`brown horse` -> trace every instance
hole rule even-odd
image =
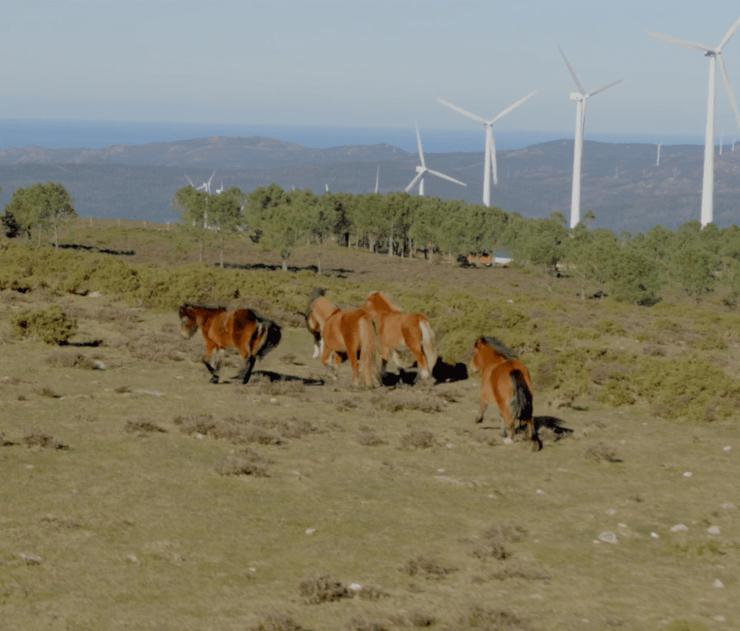
[[[423,378],[429,378],[437,360],[437,356],[434,346],[434,334],[427,317],[420,313],[404,313],[393,304],[386,295],[379,291],[373,291],[367,296],[364,306],[370,315],[376,327],[380,343],[380,351],[384,370],[391,354],[396,364],[400,366],[400,362],[397,351],[405,347],[410,351],[415,360]]]
[[[343,310],[327,299],[323,289],[317,287],[311,294],[305,320],[308,329],[314,337],[314,358],[320,353],[320,360],[326,367],[333,354],[334,364],[338,364],[346,358],[351,364],[353,386],[358,384],[361,372],[364,384],[371,387],[377,385],[377,379],[375,359],[375,340],[372,322],[368,313],[363,309]]]
[[[224,349],[234,346],[245,361],[245,367],[242,377],[242,383],[246,384],[249,380],[257,358],[262,358],[281,341],[281,329],[279,325],[258,315],[250,309],[238,309],[229,311],[224,307],[209,307],[185,303],[178,309],[181,322],[181,334],[186,338],[191,338],[199,328],[204,338],[205,347],[202,360],[210,373],[212,383],[218,383],[219,378],[218,374]],[[211,358],[215,350],[215,362],[211,364]]]
[[[504,441],[509,445],[513,440],[516,421],[527,424],[529,436],[534,450],[542,450],[542,443],[537,434],[533,416],[533,400],[531,380],[527,369],[504,344],[495,338],[481,337],[475,340],[471,365],[472,371],[481,371],[480,410],[476,423],[482,422],[488,405],[495,402],[505,425],[507,436]]]

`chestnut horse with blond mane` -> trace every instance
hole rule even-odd
[[[360,372],[365,385],[371,387],[377,385],[377,375],[375,359],[375,337],[370,316],[364,309],[343,310],[325,297],[325,289],[315,288],[309,298],[309,304],[305,319],[308,330],[313,335],[315,344],[314,357],[319,355],[323,365],[327,366],[330,358],[333,354],[334,365],[338,364],[346,357],[351,364],[353,385],[358,385]]]
[[[203,335],[205,347],[202,360],[211,375],[211,383],[219,383],[219,372],[224,349],[234,346],[246,362],[241,382],[245,384],[249,381],[256,358],[262,358],[281,341],[281,327],[270,320],[261,317],[252,310],[243,308],[229,311],[224,307],[210,307],[185,303],[178,309],[181,322],[181,333],[184,338],[191,338],[199,329]],[[210,362],[215,350],[215,362]]]
[[[489,404],[496,403],[504,423],[507,436],[504,441],[509,445],[514,440],[515,422],[527,423],[529,438],[535,451],[542,449],[542,443],[538,436],[533,416],[533,402],[532,385],[528,370],[505,345],[495,338],[481,337],[475,340],[471,365],[472,371],[481,371],[480,410],[476,423],[482,422],[484,415]]]
[[[370,315],[376,327],[378,334],[380,346],[380,352],[384,370],[391,354],[396,364],[400,366],[400,361],[397,352],[405,347],[409,350],[415,360],[423,378],[429,377],[437,361],[437,356],[434,346],[434,334],[427,317],[420,313],[405,313],[395,306],[386,295],[379,291],[373,291],[367,296],[364,306]]]

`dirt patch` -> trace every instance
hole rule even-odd
[[[230,454],[216,467],[216,471],[221,475],[226,476],[240,476],[269,477],[267,467],[272,461],[249,449],[246,449],[238,453]]]
[[[166,433],[167,430],[156,424],[149,421],[137,420],[130,420],[126,422],[124,429],[126,432],[135,434],[142,436],[153,433]]]
[[[586,449],[584,455],[586,459],[598,463],[606,462],[611,463],[619,463],[624,461],[617,454],[616,450],[612,447],[603,443],[599,443]]]
[[[49,366],[64,368],[76,368],[92,370],[100,369],[103,366],[101,362],[77,352],[72,352],[60,350],[52,353],[48,356],[46,361]]]
[[[339,581],[327,575],[323,575],[315,578],[310,578],[302,581],[299,588],[299,592],[301,596],[307,604],[319,604],[327,602],[332,602],[347,598],[352,598],[354,594],[349,588]]]
[[[227,440],[233,444],[248,444],[253,443],[265,445],[282,445],[290,439],[299,439],[307,435],[318,431],[318,428],[307,420],[291,417],[284,419],[274,419],[239,417],[231,417],[223,419],[216,419],[211,415],[196,415],[194,416],[179,416],[174,419],[174,423],[179,427],[182,432],[190,435],[197,434],[214,438]]]
[[[438,443],[433,433],[426,430],[414,430],[402,436],[400,440],[400,448],[405,450],[416,449],[427,449],[436,446]]]
[[[413,577],[419,577],[429,579],[441,579],[458,570],[457,568],[450,564],[435,557],[420,555],[409,560],[400,568],[402,572]]]
[[[70,446],[50,435],[43,433],[32,433],[25,435],[22,439],[22,443],[29,448],[39,448],[59,450],[68,450]]]
[[[511,543],[516,543],[520,541],[526,533],[525,529],[519,526],[505,525],[496,525],[484,531],[471,553],[475,557],[482,560],[494,559],[499,561],[507,559],[513,554],[507,546]]]
[[[402,388],[385,392],[381,395],[374,396],[372,402],[377,409],[396,414],[414,410],[430,414],[441,412],[444,408],[445,402],[439,398],[435,398],[423,393]]]
[[[359,444],[363,446],[378,446],[386,444],[386,441],[381,438],[373,428],[363,425],[359,429],[356,439]]]
[[[485,631],[526,631],[531,628],[521,619],[510,611],[483,607],[484,606],[474,605],[464,614],[459,619],[456,625],[448,627],[448,631],[459,631],[462,629],[479,629]]]
[[[298,623],[289,615],[281,613],[277,613],[269,615],[264,618],[254,626],[250,627],[248,631],[310,631]]]

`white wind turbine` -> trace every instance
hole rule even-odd
[[[470,119],[483,125],[485,132],[484,165],[483,192],[483,204],[488,207],[491,200],[491,175],[495,186],[498,181],[495,142],[493,132],[493,125],[498,121],[525,102],[537,92],[533,92],[513,103],[499,113],[491,119],[487,120],[460,107],[442,98],[437,98],[440,103]]]
[[[576,102],[576,119],[574,145],[572,188],[570,222],[570,227],[574,228],[580,221],[581,170],[586,107],[588,99],[620,83],[621,79],[587,92],[576,75],[574,70],[561,48],[558,48],[578,91],[570,93],[570,99]]]
[[[379,194],[380,188],[380,164],[377,165],[375,184],[374,191],[375,194]]]
[[[740,25],[739,17],[726,33],[715,48],[696,43],[683,40],[662,33],[648,32],[650,36],[672,44],[702,51],[709,60],[709,69],[706,128],[705,136],[701,213],[701,227],[713,222],[714,158],[714,139],[716,86],[716,63],[718,58],[723,82],[736,118],[736,123],[740,128],[740,113],[729,79],[722,54],[724,48]]]
[[[424,196],[424,178],[426,174],[433,175],[440,178],[462,186],[467,186],[466,184],[456,179],[437,171],[428,168],[426,164],[421,141],[419,129],[417,123],[416,128],[417,147],[419,156],[420,165],[416,166],[416,175],[406,187],[404,192],[409,193],[418,182],[418,195]]]

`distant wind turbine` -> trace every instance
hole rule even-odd
[[[374,191],[375,194],[379,194],[380,188],[380,164],[377,165],[375,184]]]
[[[442,98],[437,98],[440,103],[470,119],[483,125],[485,132],[484,165],[483,194],[483,204],[490,207],[491,197],[491,175],[495,186],[498,181],[496,155],[495,142],[493,132],[493,125],[502,118],[521,105],[534,95],[536,91],[533,92],[513,103],[492,118],[487,120],[460,107]]]
[[[713,222],[714,163],[714,140],[716,89],[716,67],[718,58],[723,82],[736,119],[736,123],[740,128],[740,112],[729,79],[722,54],[725,47],[740,25],[740,18],[737,18],[715,48],[679,39],[662,33],[648,32],[650,36],[669,43],[701,51],[709,59],[708,80],[707,113],[705,135],[701,213],[701,227]]]
[[[420,165],[416,166],[416,175],[406,187],[404,192],[408,193],[418,184],[418,195],[424,196],[424,177],[428,174],[451,182],[462,186],[466,186],[466,184],[456,179],[437,171],[428,168],[426,164],[421,141],[419,129],[417,123],[416,128],[417,147],[419,156]]]
[[[662,144],[659,142],[657,145],[656,166],[660,167],[661,152]]]
[[[586,91],[564,53],[562,49],[558,47],[559,51],[576,86],[578,91],[570,93],[570,99],[576,102],[576,119],[574,145],[573,170],[571,204],[570,227],[574,228],[580,221],[581,172],[584,128],[587,100],[592,97],[620,83],[620,79],[590,91]]]

